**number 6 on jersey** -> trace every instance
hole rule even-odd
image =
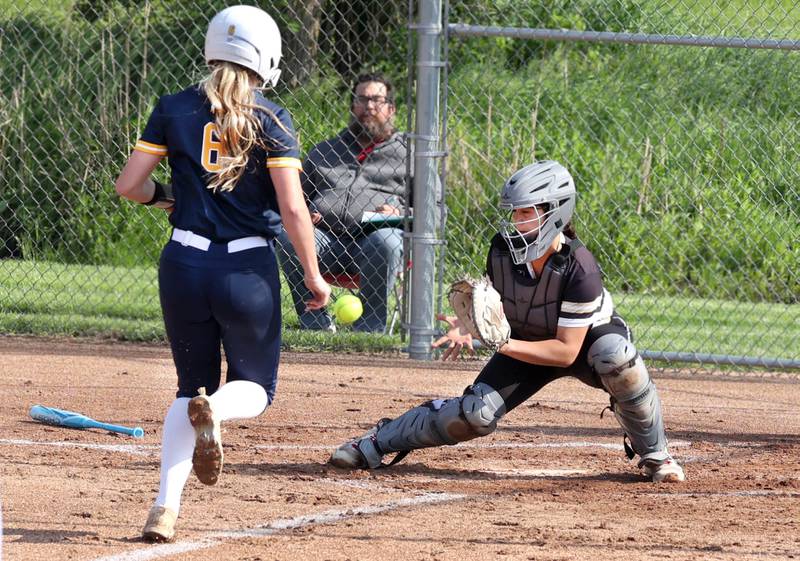
[[[218,172],[221,168],[220,159],[226,155],[225,149],[223,144],[220,140],[217,132],[215,123],[208,122],[204,127],[203,132],[202,154],[201,163],[204,169],[210,172]]]

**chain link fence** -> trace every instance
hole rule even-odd
[[[0,0],[0,242],[0,331],[95,334],[144,339],[163,337],[155,271],[159,252],[171,233],[166,214],[117,198],[113,183],[144,126],[158,96],[178,91],[199,80],[207,73],[202,51],[208,20],[229,3],[209,0],[117,0],[108,2],[36,0],[28,1]],[[336,137],[348,128],[351,117],[351,86],[360,73],[379,71],[395,81],[394,118],[401,133],[406,125],[408,46],[406,6],[370,1],[280,0],[263,7],[277,20],[284,42],[283,76],[277,89],[267,95],[291,111],[305,157],[317,143]],[[345,243],[341,253],[329,252],[326,269],[338,283],[357,291],[390,268],[388,262],[362,271],[364,253],[357,244]],[[374,290],[385,294],[366,298],[364,318],[399,331],[396,275],[401,274],[402,246],[389,251],[392,273]],[[398,163],[385,158],[392,170],[371,166],[370,173],[391,175],[391,189],[360,202],[365,208],[352,208],[347,218],[390,202],[404,214],[406,191],[406,161],[403,155]],[[359,173],[358,153],[342,155],[347,161],[319,161],[328,173]],[[299,325],[289,290],[283,290],[284,320],[289,327]],[[357,226],[348,222],[349,232],[326,213],[324,226],[351,237]],[[166,162],[158,168],[159,180],[170,181]],[[350,184],[341,183],[340,193],[348,197]],[[402,245],[402,232],[391,239]]]
[[[653,359],[688,359],[714,364],[800,365],[800,118],[800,52],[800,3],[647,2],[636,0],[552,0],[540,2],[485,1],[450,2],[446,75],[448,159],[446,165],[448,221],[445,284],[466,270],[474,274],[484,270],[488,243],[502,218],[497,208],[501,186],[513,171],[536,159],[555,159],[565,164],[575,177],[579,195],[576,224],[578,234],[599,260],[619,311],[633,327],[639,345]],[[696,44],[704,37],[724,47],[632,45],[632,34],[649,34],[649,43],[660,43],[678,35],[683,43]],[[627,33],[611,42],[610,32]],[[534,33],[552,40],[528,40]]]
[[[442,77],[447,156],[444,160],[447,220],[441,223],[440,282],[483,271],[487,245],[501,218],[496,206],[501,186],[511,172],[534,159],[559,159],[574,173],[579,191],[577,233],[599,259],[618,308],[635,330],[638,346],[660,359],[691,358],[717,365],[745,356],[751,364],[771,365],[770,358],[800,361],[800,233],[798,53],[794,50],[696,47],[524,39],[520,36],[469,36],[445,25],[447,70]],[[166,215],[116,198],[112,185],[159,95],[182,89],[205,75],[202,47],[208,19],[228,4],[209,0],[109,1],[0,0],[0,323],[0,331],[91,334],[147,339],[163,337],[156,281],[156,259],[170,232]],[[284,37],[284,76],[271,97],[291,110],[305,157],[318,143],[338,137],[350,124],[353,81],[363,72],[380,71],[394,81],[397,129],[410,130],[414,68],[413,52],[415,5],[367,0],[280,0],[264,7],[277,21]],[[648,2],[629,0],[466,0],[445,5],[450,24],[638,34],[715,37],[752,39],[750,47],[794,46],[800,35],[800,3],[794,0],[766,4],[737,1]],[[333,253],[325,268],[346,291],[361,289],[362,275],[385,279],[374,299],[361,295],[374,324],[354,327],[398,332],[397,311],[407,306],[399,279],[408,278],[409,254],[395,250],[367,260],[362,248],[351,245]],[[407,212],[411,181],[401,191],[398,166],[377,158],[373,173],[392,176],[392,188],[376,190],[341,219],[355,224],[385,203]],[[366,168],[357,160],[367,146],[357,145],[346,164],[329,156],[319,158],[311,172],[360,175]],[[284,320],[291,328],[301,324],[285,277]],[[326,204],[309,191],[312,205]],[[165,166],[159,179],[169,180]],[[400,221],[409,230],[411,217]]]

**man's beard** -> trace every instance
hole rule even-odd
[[[363,121],[359,121],[354,115],[351,115],[349,130],[361,144],[367,144],[384,141],[390,137],[394,131],[393,119],[389,119],[383,123],[379,122],[376,118],[368,117]]]

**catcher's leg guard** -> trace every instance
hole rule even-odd
[[[331,463],[345,467],[366,467],[372,469],[381,467],[383,455],[394,452],[405,453],[415,449],[444,445],[451,445],[489,434],[495,430],[498,420],[506,413],[504,401],[499,393],[485,383],[478,383],[467,388],[462,396],[445,400],[435,400],[421,404],[393,420],[382,421],[372,430],[356,441],[346,443],[333,453]]]
[[[641,459],[640,465],[648,460],[657,461],[671,459],[668,452],[659,396],[646,368],[633,343],[620,334],[610,333],[599,337],[589,348],[587,358],[589,364],[600,377],[602,383],[611,396],[613,411],[616,418],[630,440],[632,449]]]
[[[380,450],[384,453],[405,451],[432,446],[449,445],[487,435],[495,430],[497,422],[505,413],[505,404],[499,393],[485,383],[479,383],[468,387],[462,396],[445,400],[435,400],[422,404],[380,427],[375,436]]]

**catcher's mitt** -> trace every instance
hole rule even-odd
[[[450,303],[462,327],[483,344],[493,350],[497,350],[507,342],[510,336],[510,327],[503,310],[502,298],[487,279],[480,280],[466,279],[455,282],[450,286],[449,299]]]

